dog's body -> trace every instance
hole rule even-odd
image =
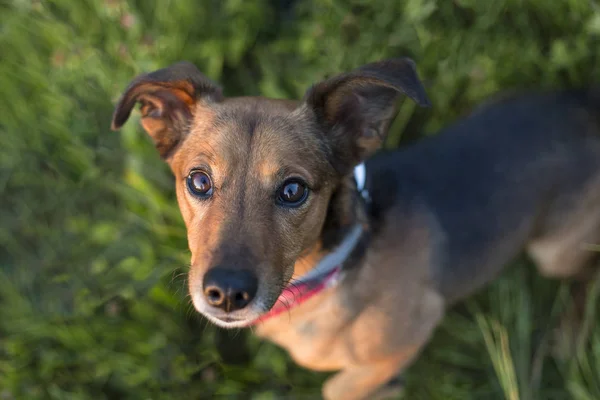
[[[555,277],[568,277],[581,271],[593,255],[584,244],[600,243],[600,119],[592,113],[600,110],[600,102],[591,103],[585,92],[528,95],[489,106],[432,138],[405,149],[377,155],[367,162],[368,188],[372,201],[369,219],[376,227],[363,261],[335,288],[258,328],[257,332],[286,348],[298,363],[312,369],[349,369],[328,384],[335,387],[336,398],[354,398],[356,382],[371,375],[372,381],[385,382],[418,352],[442,317],[446,306],[470,294],[494,278],[510,260],[526,249],[544,275]],[[399,358],[388,357],[395,352]]]
[[[561,278],[576,275],[588,265],[593,254],[582,246],[600,241],[600,99],[594,91],[568,91],[520,96],[488,105],[438,135],[402,150],[372,155],[381,142],[392,114],[390,104],[401,90],[422,105],[428,103],[409,60],[373,63],[355,72],[325,81],[311,89],[303,103],[280,102],[257,98],[222,100],[214,87],[187,67],[186,72],[157,73],[140,77],[129,87],[115,113],[114,127],[124,124],[135,101],[143,102],[143,123],[178,178],[178,198],[188,229],[192,260],[190,288],[196,309],[224,327],[257,324],[256,332],[286,348],[299,364],[315,370],[342,370],[324,385],[326,399],[368,399],[415,358],[441,320],[448,305],[467,296],[494,278],[511,259],[526,249],[544,275]],[[359,193],[352,178],[352,168],[366,158],[366,187]],[[196,196],[211,185],[210,199],[196,205],[184,191],[191,179]],[[268,191],[279,190],[278,205],[287,209],[274,208],[258,186]],[[279,200],[297,199],[304,180],[311,193],[290,207]],[[289,303],[282,314],[274,314],[277,300]],[[212,170],[199,178],[194,174],[196,164]],[[238,187],[242,195],[227,194],[225,189]],[[298,303],[284,294],[306,298]],[[291,148],[291,143],[301,149],[301,158]],[[192,91],[210,93],[209,100]]]

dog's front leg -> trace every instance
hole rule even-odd
[[[412,361],[417,354],[420,348],[416,346],[387,358],[368,364],[353,366],[341,371],[328,380],[323,387],[323,395],[326,400],[363,400],[377,398],[386,398],[379,396],[385,394],[386,396],[394,394],[399,390],[391,391],[383,390],[385,385],[399,374],[403,369],[407,365]]]

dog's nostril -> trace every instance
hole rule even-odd
[[[236,308],[242,308],[246,306],[250,301],[250,295],[246,292],[237,292],[233,297],[233,298]]]
[[[235,296],[236,301],[240,302],[241,301],[247,301],[249,297],[248,293],[244,292],[240,293],[237,293]]]
[[[210,304],[214,306],[218,306],[223,302],[224,298],[222,291],[217,288],[208,288],[205,293],[206,295],[207,300]]]

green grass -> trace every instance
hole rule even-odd
[[[326,375],[297,368],[280,348],[248,337],[250,360],[242,365],[224,365],[215,347],[215,330],[194,312],[186,295],[184,276],[189,258],[183,224],[175,202],[171,175],[133,119],[119,134],[109,130],[112,106],[131,77],[181,59],[193,61],[210,77],[223,83],[227,95],[260,94],[276,97],[300,97],[306,88],[319,79],[379,58],[409,55],[416,60],[434,107],[424,111],[404,102],[386,145],[393,148],[438,130],[497,90],[535,87],[554,88],[600,82],[600,5],[588,0],[499,0],[494,2],[430,0],[322,0],[300,1],[288,9],[278,0],[166,0],[161,2],[108,0],[65,1],[6,0],[0,3],[0,374],[0,399],[209,399],[220,393],[232,398],[315,398]],[[566,399],[585,400],[600,399],[600,331],[598,327],[598,281],[589,285],[588,303],[580,324],[564,322],[575,313],[569,284],[541,279],[526,261],[520,260],[483,292],[452,310],[421,357],[408,371],[406,399]]]

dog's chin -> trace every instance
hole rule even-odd
[[[211,322],[216,325],[222,328],[228,329],[237,328],[243,328],[247,327],[253,323],[258,317],[254,318],[236,319],[231,317],[216,317],[207,313],[200,313],[203,315]]]
[[[270,308],[257,299],[246,308],[232,313],[219,312],[219,310],[213,309],[200,298],[196,298],[192,298],[195,309],[212,323],[223,328],[241,328],[250,326],[264,314],[269,311]]]

